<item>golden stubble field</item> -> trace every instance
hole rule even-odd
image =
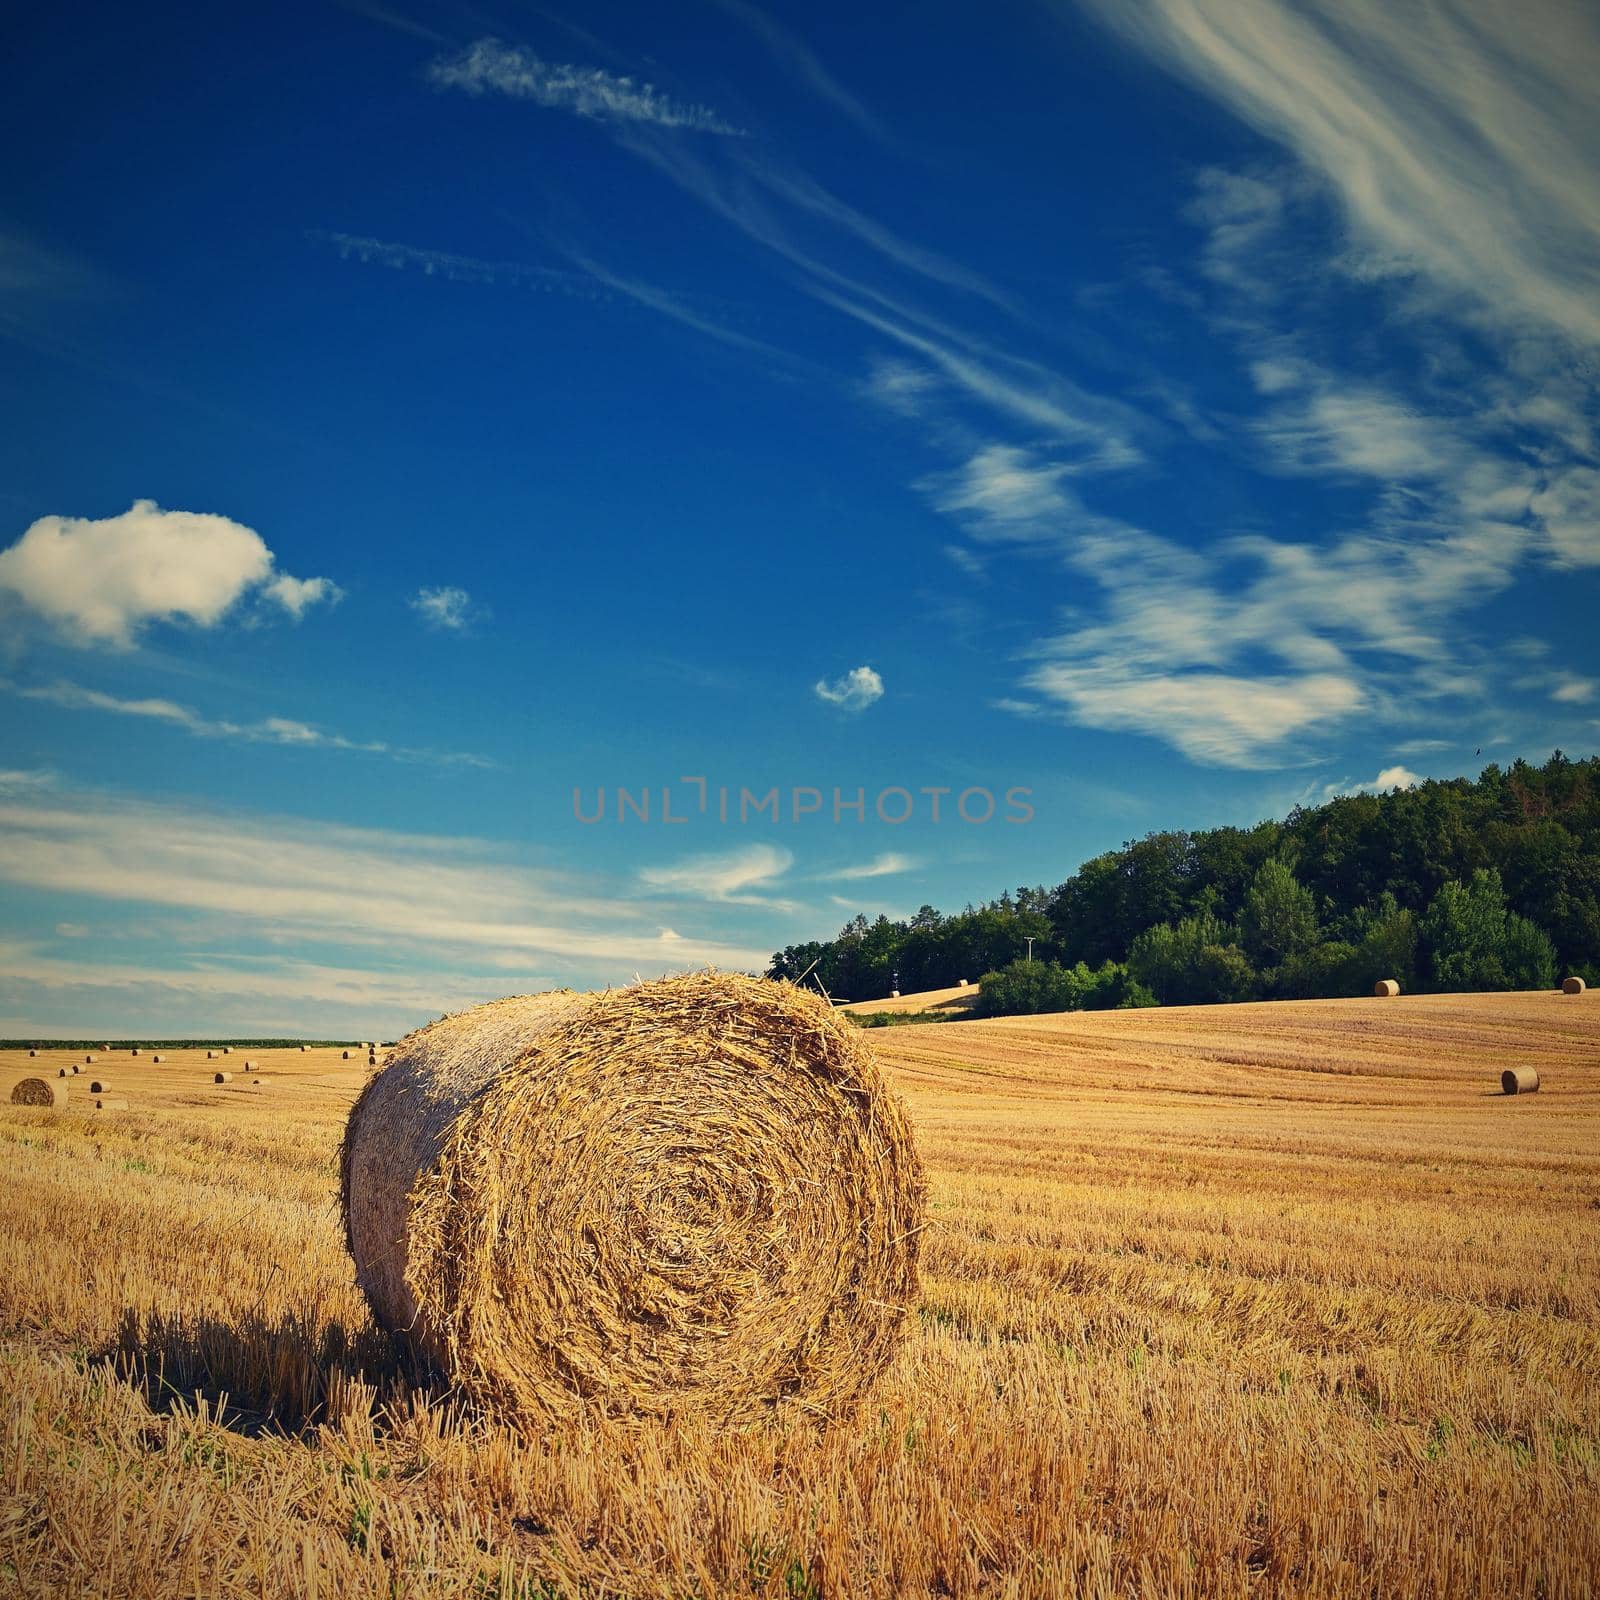
[[[790,1413],[752,1431],[593,1428],[517,1437],[414,1385],[358,1296],[337,1221],[335,1151],[343,1116],[367,1069],[332,1052],[253,1051],[271,1085],[212,1085],[203,1050],[99,1061],[131,1106],[119,1113],[31,1110],[0,1111],[0,1591],[29,1596],[636,1596],[1155,1595],[1590,1596],[1600,1569],[1600,999],[1538,994],[1270,1004],[891,1028],[871,1035],[913,1108],[931,1180],[923,1291],[903,1354],[865,1411],[830,1427]],[[1537,1065],[1546,1086],[1532,1097],[1502,1098],[1497,1074],[1512,1060]],[[0,1090],[71,1055],[0,1056]]]

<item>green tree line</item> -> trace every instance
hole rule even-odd
[[[1565,972],[1600,980],[1600,757],[1573,762],[1557,750],[1543,766],[1488,766],[1476,780],[1433,781],[1383,794],[1352,794],[1247,828],[1157,832],[1091,859],[1057,887],[1023,887],[949,916],[925,905],[909,920],[854,918],[833,939],[792,945],[773,956],[769,975],[797,979],[810,970],[833,995],[855,1000],[885,997],[894,985],[908,993],[982,979],[981,1010],[996,1013],[1366,993],[1379,978],[1394,977],[1405,990],[1546,988]]]

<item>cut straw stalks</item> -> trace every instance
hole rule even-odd
[[[342,1204],[358,1279],[381,1323],[403,1333],[480,1404],[523,1421],[592,1414],[631,1419],[694,1413],[730,1422],[753,1422],[789,1396],[813,1414],[842,1414],[858,1400],[893,1354],[916,1289],[924,1183],[904,1108],[884,1083],[863,1033],[835,1018],[825,1000],[789,985],[706,972],[588,996],[568,992],[506,1000],[436,1023],[404,1040],[352,1109],[341,1154]]]

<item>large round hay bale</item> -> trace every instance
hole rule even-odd
[[[36,1048],[30,1048],[28,1052],[29,1057],[32,1058],[36,1057],[38,1053]]]
[[[301,1044],[299,1047],[301,1053],[307,1053],[311,1047],[307,1044]]]
[[[166,1059],[164,1055],[157,1053],[152,1055],[151,1059],[154,1064],[162,1064]]]
[[[229,1045],[224,1045],[221,1052],[225,1055],[232,1054],[234,1046]]]
[[[97,1057],[92,1053],[84,1055],[84,1064],[93,1064]]]
[[[94,1079],[89,1086],[89,1092],[94,1095],[98,1095],[111,1092],[113,1086],[110,1080]]]
[[[21,1079],[12,1089],[10,1099],[13,1104],[28,1106],[57,1107],[66,1105],[68,1101],[67,1087],[63,1083],[35,1077]]]
[[[1382,979],[1375,984],[1373,992],[1375,997],[1394,997],[1400,994],[1400,986],[1397,980],[1391,979]]]
[[[1561,987],[1564,994],[1571,995],[1582,995],[1586,990],[1586,981],[1581,977],[1574,975],[1563,979]]]
[[[134,1057],[138,1057],[140,1055],[140,1051],[138,1047],[132,1047],[129,1054]]]
[[[1537,1070],[1531,1067],[1520,1066],[1504,1070],[1501,1075],[1502,1092],[1507,1095],[1526,1094],[1536,1092],[1541,1085]]]
[[[350,1060],[351,1052],[347,1049],[342,1052],[342,1059],[346,1060]]]
[[[882,1079],[863,1033],[837,1019],[824,999],[786,984],[710,973],[647,982],[599,994],[558,993],[505,1000],[435,1023],[406,1038],[352,1108],[341,1152],[342,1209],[358,1278],[380,1322],[407,1335],[472,1397],[526,1421],[586,1412],[641,1418],[688,1412],[747,1422],[790,1394],[815,1412],[838,1413],[860,1395],[891,1357],[914,1295],[924,1181],[904,1109]]]
[[[232,1080],[232,1074],[226,1071],[219,1071],[214,1073],[213,1080],[214,1084],[226,1084]]]
[[[215,1059],[217,1054],[216,1050],[208,1049],[206,1052],[207,1059]]]

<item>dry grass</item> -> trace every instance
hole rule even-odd
[[[980,987],[974,982],[966,985],[902,995],[898,997],[856,1002],[840,1006],[839,1010],[862,1015],[881,1013],[947,1013],[962,1014],[973,1009]]]
[[[917,1119],[936,1225],[923,1238],[923,1294],[909,1343],[854,1425],[821,1430],[797,1418],[737,1435],[698,1425],[517,1434],[480,1421],[424,1386],[369,1320],[338,1230],[335,1157],[343,1114],[366,1074],[331,1051],[266,1053],[280,1092],[266,1105],[245,1084],[213,1088],[200,1050],[119,1071],[133,1109],[112,1120],[8,1106],[0,1117],[0,1576],[18,1595],[550,1596],[1315,1595],[1588,1597],[1600,1553],[1600,1011],[1544,995],[1348,1001],[1018,1019],[872,1034]],[[1537,1068],[1541,1093],[1503,1097],[1498,1074],[1511,1061]],[[0,1092],[26,1072],[22,1052],[0,1060]]]

